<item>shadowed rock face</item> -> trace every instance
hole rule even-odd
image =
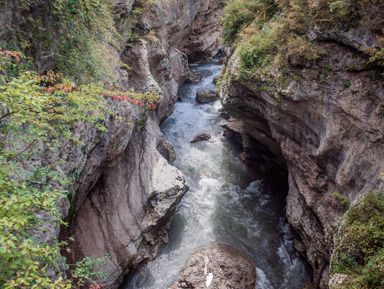
[[[306,257],[314,270],[314,281],[322,288],[328,288],[328,267],[332,250],[329,231],[340,220],[342,213],[338,211],[332,192],[337,192],[346,196],[353,202],[372,189],[379,189],[382,185],[378,174],[384,170],[384,147],[382,143],[384,132],[383,122],[384,100],[384,88],[379,76],[381,72],[366,66],[368,59],[353,48],[358,38],[348,39],[351,33],[344,33],[342,44],[336,43],[334,37],[327,38],[327,33],[321,33],[321,42],[317,44],[319,50],[332,51],[318,59],[315,65],[307,67],[297,59],[290,59],[291,71],[298,76],[283,89],[273,79],[269,81],[247,81],[238,79],[239,65],[239,58],[236,52],[230,58],[222,74],[230,73],[232,79],[227,81],[222,77],[221,97],[225,111],[233,116],[227,125],[231,130],[250,138],[267,147],[288,169],[289,190],[286,207],[288,219],[297,234],[295,241],[298,252]],[[319,82],[318,71],[325,73],[326,77]],[[277,100],[276,93],[280,95]]]
[[[224,289],[228,288],[239,289],[251,289],[255,288],[256,271],[254,265],[250,259],[230,246],[222,244],[218,244],[197,251],[193,254],[179,276],[177,281],[168,289],[177,289],[186,288],[190,289],[197,288],[211,288]]]

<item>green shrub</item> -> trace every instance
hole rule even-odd
[[[276,54],[281,43],[282,37],[281,39],[282,26],[278,24],[274,23],[273,25],[267,25],[260,31],[251,36],[250,38],[242,42],[239,46],[239,54],[241,59],[241,63],[244,68],[251,68],[255,67],[257,68],[264,67],[270,63],[274,58],[272,57]]]
[[[348,274],[349,276],[340,288],[383,288],[384,280],[384,195],[370,192],[359,204],[350,208],[344,219],[345,224],[342,224],[335,242],[333,261],[331,271],[337,273]]]
[[[57,150],[64,138],[70,140],[75,144],[82,145],[81,141],[73,136],[73,128],[80,122],[87,123],[103,133],[107,129],[102,125],[105,119],[114,117],[123,120],[111,110],[107,97],[121,98],[116,90],[106,90],[103,86],[95,84],[77,85],[57,74],[51,73],[42,76],[32,71],[25,71],[24,57],[20,52],[4,51],[0,50],[0,222],[0,288],[72,288],[98,277],[103,276],[101,272],[92,272],[92,266],[105,262],[106,258],[96,259],[89,257],[77,264],[76,268],[71,268],[76,276],[80,278],[77,282],[66,280],[60,274],[58,280],[53,280],[46,274],[49,268],[57,271],[60,258],[59,249],[66,247],[67,243],[58,241],[53,234],[48,242],[39,237],[45,234],[44,227],[50,223],[55,227],[63,224],[56,204],[59,199],[66,196],[67,192],[58,188],[65,188],[72,182],[71,176],[63,178],[58,167],[65,160],[43,163],[36,165],[34,159],[38,159],[47,152]],[[131,101],[136,104],[147,103],[151,107],[153,99],[159,99],[156,94],[137,94],[129,92],[125,94],[133,98],[142,98]]]
[[[21,50],[38,60],[49,59],[55,63],[55,70],[61,72],[65,75],[75,77],[76,81],[89,82],[96,80],[112,80],[113,76],[108,65],[112,59],[110,49],[114,48],[118,50],[123,48],[124,40],[115,27],[115,17],[109,0],[44,0],[40,1],[18,0],[15,6],[16,12],[21,15],[20,20],[15,22],[9,34],[13,36],[2,46],[7,50]]]
[[[274,0],[231,0],[227,2],[224,10],[225,12],[223,19],[223,24],[225,36],[225,42],[228,44],[233,43],[237,36],[239,32],[250,24],[258,17],[261,22],[268,20],[274,15],[278,8]],[[264,10],[265,12],[265,20],[264,17]]]
[[[335,191],[332,195],[336,200],[338,204],[340,210],[344,212],[347,211],[350,206],[350,202],[348,198],[347,197],[340,194],[336,192]]]
[[[382,288],[384,285],[384,249],[381,249],[371,257],[366,264],[362,272],[363,272],[362,282],[369,288]]]

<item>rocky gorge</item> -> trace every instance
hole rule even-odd
[[[126,38],[131,43],[125,50],[119,51],[113,47],[109,48],[109,67],[115,76],[120,87],[139,91],[154,90],[162,95],[155,112],[150,115],[145,109],[123,102],[110,101],[111,109],[124,120],[109,118],[103,124],[108,132],[104,134],[86,124],[78,124],[72,133],[84,144],[81,148],[69,140],[62,144],[59,153],[52,154],[48,151],[34,163],[42,163],[64,159],[66,163],[56,168],[63,175],[69,175],[75,181],[68,189],[70,198],[60,200],[59,207],[61,217],[67,221],[68,227],[57,228],[52,223],[40,237],[48,241],[53,236],[59,236],[60,240],[74,238],[75,242],[68,241],[70,249],[61,252],[67,259],[67,263],[73,263],[87,256],[98,257],[109,256],[108,261],[99,269],[105,272],[107,277],[102,282],[105,288],[117,288],[125,275],[133,270],[143,261],[153,259],[167,240],[167,233],[175,207],[188,188],[183,176],[176,168],[171,165],[175,157],[172,148],[159,130],[159,124],[171,114],[177,98],[176,94],[179,86],[189,74],[188,63],[207,60],[216,55],[221,47],[219,19],[222,12],[222,1],[158,1],[145,7],[133,28],[131,24],[132,10],[143,3],[128,1],[111,1],[115,12],[119,19],[116,23],[121,34],[127,34],[132,28],[137,36],[134,40]],[[22,23],[24,11],[17,9],[20,4],[16,1],[6,1],[1,6],[1,14],[2,26],[17,28]],[[37,71],[43,73],[49,69],[54,69],[55,63],[51,56],[46,58],[42,46],[32,38],[32,54]],[[41,3],[33,3],[29,11],[38,15]],[[2,40],[6,41],[11,33],[2,33]]]
[[[77,242],[71,245],[72,252],[67,260],[77,260],[87,256],[101,257],[107,254],[111,257],[100,269],[106,273],[107,278],[102,282],[106,288],[116,288],[121,282],[123,277],[144,261],[153,259],[167,241],[168,231],[175,207],[188,188],[183,176],[172,164],[172,149],[159,131],[159,123],[171,114],[177,98],[176,94],[179,86],[189,74],[188,63],[197,57],[201,61],[213,57],[222,46],[218,36],[221,30],[217,24],[219,18],[221,1],[193,1],[187,5],[184,1],[159,1],[144,10],[135,29],[141,37],[133,43],[133,47],[124,50],[115,63],[123,62],[131,68],[127,71],[116,65],[115,71],[119,76],[119,83],[128,88],[133,87],[138,90],[154,88],[162,94],[162,98],[154,115],[145,120],[139,115],[131,121],[135,126],[124,131],[108,130],[108,137],[114,140],[100,141],[94,146],[89,148],[90,154],[85,161],[84,178],[90,185],[79,190],[75,197],[77,205],[73,212],[76,216],[70,223],[68,231],[62,236],[73,236]],[[129,13],[135,1],[122,1],[114,4],[123,13]],[[209,22],[203,21],[212,10],[216,10]],[[112,159],[107,152],[116,150],[120,151]],[[94,167],[96,171],[88,170],[89,166]],[[80,179],[79,183],[85,182]]]
[[[107,100],[112,110],[119,118],[109,117],[102,122],[108,132],[103,133],[88,124],[80,122],[72,128],[73,133],[84,145],[79,147],[69,140],[64,140],[58,152],[52,152],[44,147],[44,153],[33,157],[32,164],[39,165],[65,160],[64,164],[57,165],[56,170],[62,175],[72,179],[72,184],[60,189],[68,191],[69,198],[60,198],[57,207],[68,226],[47,225],[39,236],[43,240],[49,242],[56,238],[69,243],[69,250],[62,250],[61,254],[67,258],[67,264],[73,264],[87,256],[109,258],[99,269],[105,272],[104,288],[117,288],[127,274],[131,274],[142,264],[155,258],[168,240],[168,234],[176,207],[188,189],[186,178],[179,169],[172,165],[177,157],[171,145],[160,130],[160,126],[173,112],[180,86],[187,78],[187,83],[198,83],[203,78],[188,66],[210,60],[221,50],[225,50],[224,65],[218,83],[223,115],[229,120],[223,126],[225,135],[236,140],[242,147],[240,158],[245,165],[273,176],[276,183],[288,183],[288,195],[282,193],[278,196],[286,199],[286,206],[280,207],[282,200],[276,202],[279,211],[286,212],[288,223],[292,226],[293,237],[281,237],[294,241],[296,250],[312,267],[313,288],[335,288],[339,276],[330,271],[335,250],[337,227],[345,212],[336,196],[343,196],[354,205],[371,190],[380,190],[383,186],[379,173],[383,171],[383,130],[382,125],[384,89],[381,66],[370,61],[369,49],[382,49],[382,26],[372,32],[367,19],[349,26],[331,27],[308,24],[308,29],[298,33],[314,46],[304,46],[303,50],[289,47],[286,61],[282,66],[279,59],[259,66],[265,70],[248,74],[252,69],[245,69],[241,41],[247,41],[253,32],[252,27],[241,35],[242,39],[230,47],[223,43],[223,29],[221,22],[225,4],[223,0],[172,0],[156,1],[112,0],[116,28],[124,37],[125,48],[119,49],[108,42],[108,66],[120,87],[137,91],[153,90],[162,95],[154,111],[130,103]],[[51,56],[55,54],[56,36],[51,37],[49,47],[28,34],[32,39],[24,52],[34,58],[34,69],[42,74],[58,65]],[[216,264],[217,269],[233,288],[254,288],[255,270],[244,271],[241,264],[228,268]],[[11,28],[23,27],[23,12],[15,9],[19,2],[6,0],[0,8],[0,25]],[[247,188],[235,188],[244,199],[232,201],[231,205],[249,201],[251,205],[268,200],[259,183],[251,182]],[[213,137],[203,131],[200,138],[187,140],[197,146],[210,145],[218,141],[216,128]],[[228,259],[239,258],[240,263],[249,265],[253,261],[225,246],[220,251],[229,254],[222,262],[228,263]],[[293,16],[283,8],[279,14],[266,19],[265,13],[262,28]],[[188,288],[194,282],[204,285],[205,279],[191,281],[181,275],[173,288]],[[190,260],[189,265],[201,262],[208,253],[202,249]],[[11,29],[0,33],[1,42],[15,37]],[[29,12],[37,16],[44,1],[36,2]],[[206,90],[211,98],[203,103],[215,101],[218,96],[214,91]],[[52,18],[37,23],[44,29],[51,25]],[[212,190],[221,186],[205,180],[204,186]],[[320,10],[316,1],[309,1],[311,9]],[[225,186],[221,189],[229,195],[234,193]],[[202,169],[198,174],[205,177],[210,173]],[[54,280],[58,275],[52,269],[49,273]],[[278,219],[273,226],[285,228]],[[214,289],[225,285],[212,282]],[[276,51],[272,49],[265,54],[276,55]],[[241,164],[230,164],[241,171]],[[252,230],[252,224],[248,224],[244,230]],[[134,13],[138,13],[136,21],[131,20]],[[309,50],[314,56],[302,55]],[[212,156],[218,150],[210,147]],[[60,263],[60,270],[64,273],[64,265]],[[187,264],[184,274],[190,274]],[[292,267],[292,259],[285,256]],[[211,174],[225,175],[222,171]]]

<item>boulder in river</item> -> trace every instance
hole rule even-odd
[[[207,133],[203,133],[198,135],[191,141],[189,142],[192,143],[199,142],[203,141],[208,140],[211,138],[211,135]]]
[[[202,76],[200,72],[196,70],[190,70],[190,72],[188,76],[185,81],[185,83],[190,83],[194,84],[200,82],[202,78]]]
[[[216,92],[212,90],[198,90],[196,96],[196,101],[200,103],[207,103],[215,101],[218,99],[218,96]]]
[[[238,289],[254,289],[255,287],[256,271],[253,262],[247,257],[235,249],[225,244],[218,244],[198,250],[191,257],[188,262],[179,275],[177,281],[168,289],[177,289],[186,288],[190,289],[195,288],[200,288],[223,289],[229,288]]]

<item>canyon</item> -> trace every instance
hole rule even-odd
[[[379,174],[384,171],[384,130],[382,123],[384,108],[384,88],[381,70],[373,65],[367,65],[369,59],[360,48],[380,48],[374,34],[365,27],[353,27],[345,31],[314,29],[306,33],[318,50],[325,51],[312,65],[293,55],[289,60],[290,73],[296,76],[283,85],[277,81],[278,72],[271,68],[271,78],[247,79],[240,75],[240,56],[236,46],[226,47],[222,39],[221,19],[225,0],[169,0],[148,2],[133,27],[127,27],[124,21],[129,18],[138,0],[112,0],[117,26],[123,36],[132,28],[137,38],[124,40],[129,44],[121,51],[111,46],[109,66],[121,87],[138,91],[153,90],[162,95],[156,109],[152,114],[141,107],[124,102],[109,101],[112,110],[125,120],[110,117],[102,123],[108,130],[104,134],[88,124],[78,123],[73,129],[73,133],[85,145],[80,147],[65,139],[58,152],[47,152],[33,160],[37,164],[66,160],[56,168],[62,175],[73,177],[73,184],[60,188],[68,191],[69,198],[60,198],[58,205],[61,216],[69,225],[58,228],[50,224],[40,238],[48,240],[53,235],[69,243],[71,253],[62,249],[61,254],[67,258],[67,263],[71,264],[87,256],[98,258],[108,255],[109,259],[99,269],[107,274],[102,282],[106,289],[118,288],[125,276],[131,274],[148,260],[153,260],[168,241],[168,234],[176,207],[189,188],[184,175],[173,164],[177,156],[171,145],[160,130],[160,125],[173,113],[179,88],[191,73],[189,65],[199,64],[211,60],[220,52],[225,52],[221,60],[224,64],[219,80],[219,94],[222,105],[222,113],[228,120],[223,126],[225,135],[237,141],[243,149],[239,157],[246,166],[267,172],[279,183],[288,183],[285,212],[293,233],[295,247],[299,255],[311,265],[313,288],[328,289],[336,277],[329,274],[333,251],[333,233],[344,215],[333,193],[344,195],[353,205],[371,190],[379,190],[384,187]],[[0,25],[11,27],[21,16],[12,12],[14,1],[5,1],[0,10]],[[36,48],[31,50],[35,60],[36,70],[42,73],[56,66]],[[1,41],[7,38],[7,34],[0,34]],[[53,279],[56,272],[50,272]]]

